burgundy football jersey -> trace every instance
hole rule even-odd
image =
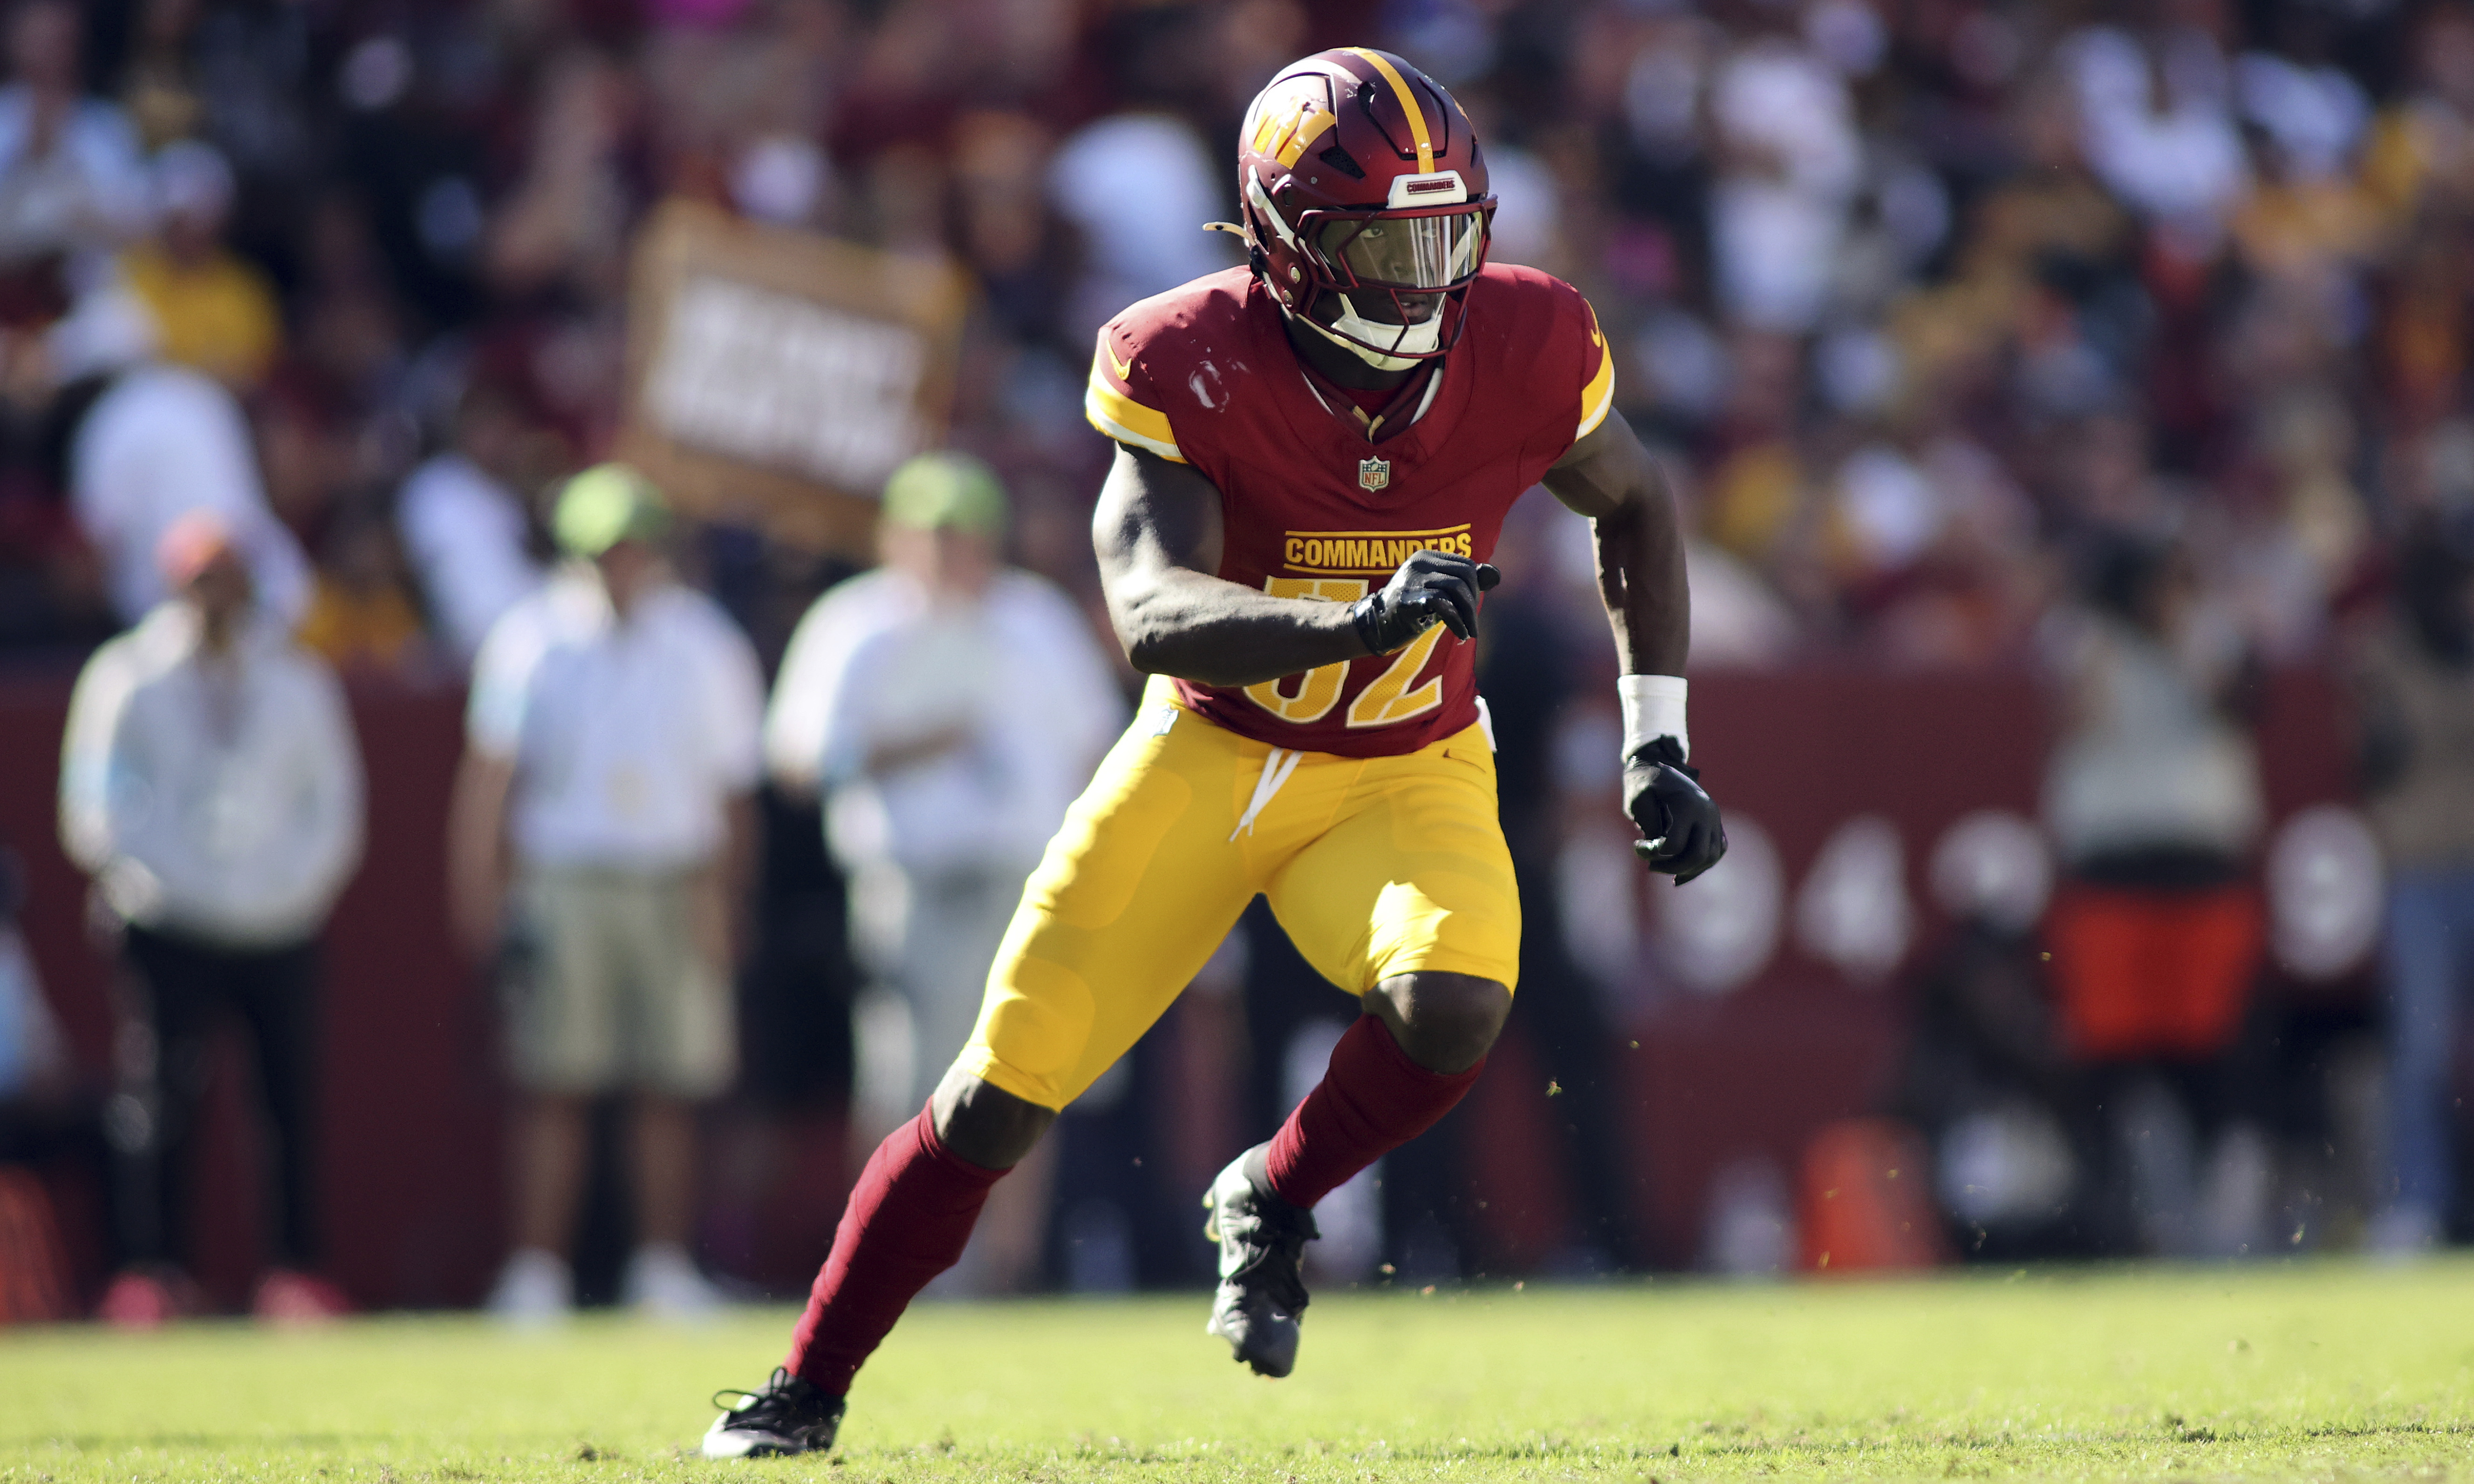
[[[1220,578],[1285,597],[1346,603],[1382,585],[1409,554],[1423,547],[1488,560],[1506,512],[1581,437],[1598,425],[1613,402],[1612,362],[1590,306],[1569,284],[1526,267],[1489,265],[1467,290],[1466,328],[1417,403],[1394,412],[1372,440],[1346,400],[1317,390],[1286,337],[1279,308],[1249,272],[1235,268],[1132,305],[1101,330],[1086,399],[1089,420],[1111,439],[1193,467],[1220,491],[1225,533]],[[1273,746],[1357,756],[1403,754],[1477,721],[1473,649],[1438,624],[1405,649],[1240,688],[1176,682],[1185,705],[1222,727]]]

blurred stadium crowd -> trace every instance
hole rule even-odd
[[[1758,664],[1818,649],[1929,665],[2023,658],[2066,576],[2067,541],[2093,524],[2175,526],[2210,596],[2270,658],[2312,654],[2413,515],[2474,490],[2459,244],[2474,179],[2474,20],[2448,5],[2178,0],[2167,5],[1657,3],[1120,6],[506,0],[421,7],[133,1],[23,11],[13,24],[0,236],[12,267],[10,472],[0,547],[0,644],[92,641],[133,618],[147,590],[126,550],[149,539],[58,443],[83,409],[53,404],[142,344],[92,299],[117,283],[152,314],[155,353],[229,387],[256,434],[252,484],[313,569],[296,604],[314,644],[341,664],[405,670],[459,664],[495,598],[465,566],[485,543],[448,476],[526,492],[607,444],[618,418],[629,227],[667,195],[967,265],[982,292],[954,435],[1008,476],[1031,565],[1073,581],[1085,572],[1078,516],[1100,451],[1074,413],[1092,329],[1123,303],[1230,262],[1231,244],[1195,227],[1228,215],[1227,142],[1248,98],[1275,61],[1340,36],[1384,39],[1451,84],[1482,132],[1503,202],[1493,251],[1581,284],[1616,340],[1626,410],[1681,454],[1706,546],[1700,663]],[[788,618],[748,602],[750,626],[777,646]]]
[[[2046,823],[2087,894],[2056,922],[2058,1018],[2007,992],[2025,970],[1999,929],[1946,967],[1908,1113],[1928,1127],[1957,1063],[2034,1092],[2063,1058],[2215,1057],[2231,1045],[2260,931],[2244,882],[2262,824],[2244,700],[2263,667],[2323,663],[2364,678],[2363,753],[2409,923],[2391,952],[2420,966],[2395,1042],[2431,1111],[2392,1119],[2402,1161],[2371,1236],[2406,1250],[2444,1234],[2448,1035],[2474,917],[2474,7],[2416,0],[1394,0],[1150,4],[1055,0],[474,0],[417,5],[293,0],[21,0],[8,12],[0,105],[0,657],[82,657],[164,599],[163,537],[194,511],[213,511],[297,640],[345,676],[460,684],[492,626],[548,578],[555,491],[607,451],[621,422],[631,230],[667,198],[962,265],[976,285],[950,439],[1002,477],[1011,560],[1098,613],[1085,517],[1108,450],[1079,414],[1092,332],[1124,304],[1237,260],[1201,223],[1232,216],[1228,145],[1247,102],[1279,62],[1324,44],[1388,45],[1451,86],[1484,140],[1500,206],[1492,254],[1562,275],[1590,296],[1615,351],[1618,406],[1670,459],[1693,530],[1695,672],[1851,660],[1891,671],[2041,666],[2066,682]],[[1498,717],[1524,687],[1537,777],[1564,764],[1547,719],[1612,666],[1574,524],[1519,518],[1511,646],[1560,659],[1491,674]],[[691,526],[669,541],[684,577],[717,599],[769,675],[810,603],[853,566],[736,527]],[[839,884],[774,863],[762,914],[841,913]],[[2106,990],[2146,972],[2204,985],[2160,1018]],[[2123,1220],[2080,1250],[2203,1250]],[[2049,1099],[2062,1137],[2106,1102],[2085,1089]],[[1551,1035],[1574,1044],[1608,1033],[1582,1008]],[[2259,1162],[2235,1142],[2214,1157],[2235,1186]],[[1613,1216],[1594,1237],[1611,1261],[1637,1260]],[[1552,834],[1555,802],[1506,797]],[[776,800],[775,834],[816,825]],[[2203,945],[2160,971],[2158,944]]]

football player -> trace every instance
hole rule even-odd
[[[988,1189],[1165,1010],[1259,892],[1314,967],[1363,1002],[1318,1086],[1271,1138],[1232,1161],[1204,1197],[1222,1273],[1207,1328],[1260,1375],[1290,1373],[1306,1302],[1299,1265],[1320,1198],[1440,1118],[1471,1087],[1513,1002],[1520,922],[1472,656],[1500,520],[1534,483],[1593,521],[1604,598],[1621,660],[1625,802],[1649,868],[1688,882],[1726,850],[1718,813],[1690,768],[1685,706],[1688,609],[1677,516],[1657,467],[1613,407],[1613,363],[1589,304],[1549,275],[1486,260],[1493,198],[1470,122],[1443,88],[1395,55],[1349,47],[1287,66],[1251,105],[1239,140],[1238,181],[1249,263],[1135,304],[1100,331],[1085,404],[1090,420],[1118,444],[1094,517],[1094,540],[1116,635],[1149,682],[1139,712],[1049,847],[1000,949],[974,1036],[920,1116],[881,1145],[861,1175],[784,1364],[762,1392],[737,1393],[704,1442],[712,1457],[829,1448],[853,1376],[921,1287],[958,1257]]]

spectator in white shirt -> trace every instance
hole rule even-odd
[[[531,527],[520,489],[532,429],[513,394],[477,379],[458,404],[453,443],[416,467],[400,491],[397,518],[403,547],[425,602],[435,635],[461,667],[469,667],[495,621],[542,586],[545,575],[530,547]]]
[[[274,515],[267,502],[246,417],[230,391],[204,371],[140,358],[117,373],[80,421],[70,447],[71,504],[79,524],[103,560],[109,595],[123,622],[134,623],[160,603],[167,589],[153,558],[166,530],[190,512],[212,512],[246,557],[261,607],[289,626],[298,622],[310,595],[309,569],[292,535]],[[67,329],[115,313],[110,303],[82,308],[61,326]]]
[[[67,1320],[76,1317],[74,1284],[44,1179],[60,1169],[91,1172],[98,1185],[109,1180],[98,1100],[86,1095],[70,1059],[64,1036],[48,1004],[18,922],[23,900],[23,876],[15,851],[0,844],[0,1220],[16,1229],[8,1260],[8,1291],[0,1296],[0,1324]]]
[[[23,874],[14,851],[0,846],[0,1161],[21,1157],[29,1146],[40,1146],[27,1132],[50,1121],[48,1114],[69,1089],[71,1071],[64,1037],[50,1009],[18,922],[23,898]]]
[[[1723,164],[1710,197],[1712,254],[1718,299],[1733,323],[1796,335],[1810,330],[1828,308],[1831,278],[1862,176],[1862,147],[1847,80],[1807,43],[1784,35],[1758,36],[1738,49],[1716,73],[1710,108]]]
[[[897,469],[884,493],[881,567],[828,590],[800,622],[785,657],[766,724],[766,761],[777,783],[796,795],[824,791],[828,844],[851,879],[853,950],[874,984],[858,1014],[860,1086],[853,1136],[871,1142],[925,1104],[937,1078],[967,1041],[980,1009],[987,971],[1030,874],[1100,756],[1126,722],[1127,708],[1107,660],[1079,609],[1051,583],[1000,562],[1007,500],[993,473],[968,456],[930,453]],[[988,1286],[1006,1287],[1018,1244],[976,1263]],[[1011,1230],[993,1207],[989,1231]],[[1036,1181],[1020,1183],[1036,1210]]]
[[[149,180],[137,134],[118,108],[81,90],[81,8],[64,0],[31,0],[16,7],[7,22],[7,44],[12,81],[0,89],[0,263],[23,262],[53,253],[113,249],[141,234],[147,224]]]
[[[659,544],[670,521],[662,496],[633,468],[606,464],[574,476],[562,491],[552,525],[559,545],[578,561],[493,626],[476,661],[449,840],[451,905],[468,948],[499,964],[512,1073],[522,1095],[514,1132],[515,1248],[489,1301],[501,1318],[525,1324],[554,1321],[572,1304],[569,1237],[586,1173],[588,1108],[605,1092],[629,1096],[637,1240],[624,1283],[630,1304],[663,1317],[698,1318],[716,1300],[687,1251],[694,1228],[694,1108],[728,1087],[737,1066],[732,992],[737,915],[753,851],[752,792],[761,775],[762,674],[752,647],[716,603],[675,582]]]
[[[2077,34],[2064,48],[2077,98],[2085,154],[2093,170],[2119,198],[2181,241],[2186,256],[2203,258],[2215,251],[2227,216],[2251,185],[2246,156],[2233,109],[2231,72],[2214,37],[2193,28],[2159,29],[2143,38],[2110,27],[2094,27]]]
[[[1052,205],[1079,228],[1091,258],[1067,308],[1067,323],[1086,338],[1123,305],[1229,266],[1226,251],[1215,234],[1196,230],[1194,224],[1222,213],[1223,183],[1217,156],[1184,121],[1166,111],[1134,111],[1104,116],[1082,127],[1059,145],[1049,166],[1048,188]]]
[[[111,1124],[127,1204],[123,1238],[133,1264],[106,1297],[106,1317],[141,1324],[158,1321],[175,1305],[189,1201],[188,1145],[208,1077],[215,1029],[235,1016],[252,1036],[281,1216],[270,1245],[276,1263],[257,1288],[258,1312],[275,1319],[340,1312],[342,1295],[316,1277],[317,945],[331,906],[360,861],[364,782],[356,741],[334,676],[258,610],[250,570],[230,529],[211,514],[196,512],[174,524],[161,542],[164,580],[177,594],[89,660],[73,694],[61,776],[61,832],[67,854],[92,875],[100,901],[119,925],[135,1014],[148,1034],[121,1036],[123,1087]]]
[[[17,928],[17,913],[25,889],[16,852],[0,845],[0,1161],[12,1157],[10,1112],[52,1100],[67,1083],[69,1053],[35,971],[35,956],[25,948],[25,936]]]

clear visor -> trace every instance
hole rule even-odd
[[[1447,287],[1471,275],[1477,270],[1483,236],[1483,213],[1468,210],[1424,216],[1385,216],[1326,222],[1316,232],[1317,245],[1327,261],[1345,269],[1360,283],[1408,289],[1432,290]]]

